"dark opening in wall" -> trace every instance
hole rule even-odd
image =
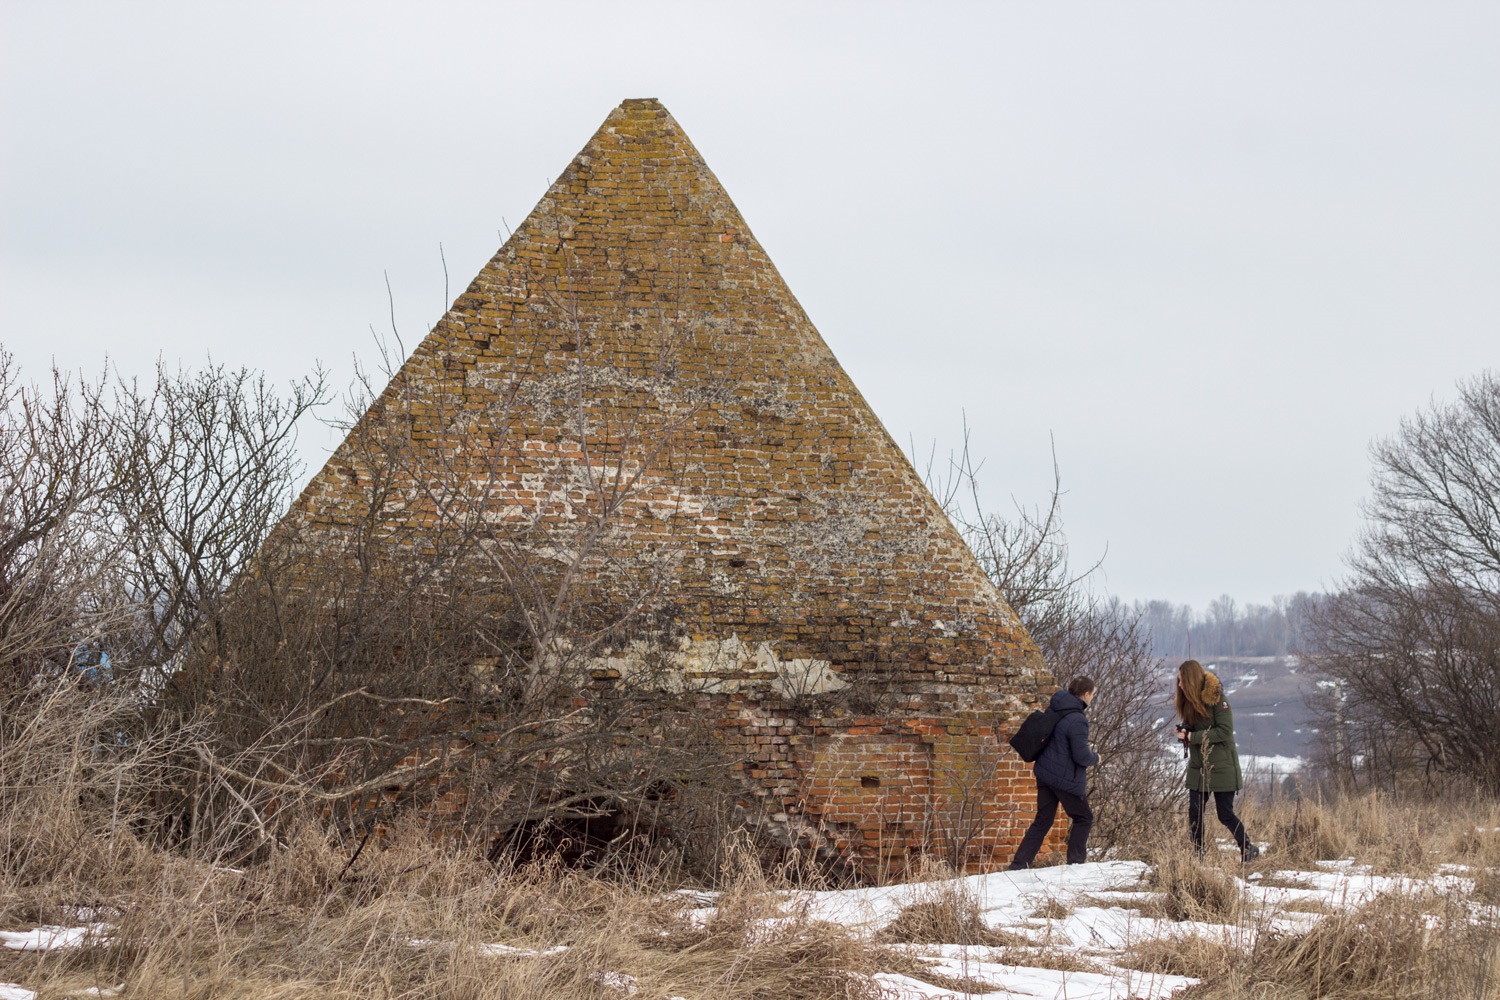
[[[882,780],[877,776],[867,775],[861,777],[860,781],[863,788],[879,788]]]

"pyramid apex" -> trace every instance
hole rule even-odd
[[[671,119],[671,114],[657,98],[631,98],[623,100],[609,117],[614,120],[623,117],[633,119],[659,120],[664,118]]]

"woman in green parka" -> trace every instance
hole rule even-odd
[[[1208,796],[1212,793],[1218,818],[1231,832],[1246,862],[1259,856],[1258,848],[1250,841],[1242,823],[1234,811],[1234,796],[1243,786],[1242,773],[1234,738],[1232,711],[1224,697],[1221,682],[1195,659],[1181,663],[1177,674],[1176,711],[1182,722],[1175,729],[1179,740],[1185,744],[1189,754],[1185,780],[1189,793],[1189,826],[1194,845],[1202,854],[1204,837],[1204,809]]]

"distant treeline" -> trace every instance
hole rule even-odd
[[[1279,656],[1298,653],[1302,648],[1309,615],[1323,595],[1299,592],[1290,596],[1278,595],[1268,604],[1240,605],[1228,594],[1213,600],[1202,613],[1185,604],[1174,604],[1165,600],[1136,601],[1133,608],[1149,636],[1153,654],[1168,659],[1211,656]]]

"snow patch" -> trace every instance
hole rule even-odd
[[[953,1000],[958,996],[951,990],[943,989],[900,974],[890,973],[876,973],[871,977],[880,987],[882,995],[886,1000]]]
[[[601,971],[594,974],[593,980],[609,992],[630,996],[638,995],[639,991],[638,981],[636,977],[623,973],[608,971]]]
[[[557,945],[541,950],[521,948],[500,943],[487,943],[480,945],[478,949],[481,954],[492,957],[508,957],[537,958],[548,957],[564,953],[570,949],[568,945]]]
[[[1305,764],[1303,758],[1292,756],[1268,755],[1241,755],[1240,759],[1242,768],[1245,772],[1290,774],[1298,772]]]
[[[481,943],[476,950],[482,955],[489,957],[538,958],[549,957],[567,952],[570,947],[566,945],[558,945],[542,949],[533,949],[514,946],[501,943]],[[408,940],[408,946],[415,948],[440,947],[451,947],[453,943],[439,940],[418,938]]]
[[[952,881],[951,889],[976,898],[984,921],[990,927],[1009,928],[1026,921],[1039,904],[1053,899],[1067,906],[1073,899],[1138,883],[1149,867],[1140,861],[1111,861],[965,876]],[[933,896],[933,883],[911,883],[890,886],[833,891],[790,893],[790,898],[807,906],[809,917],[876,932],[894,919],[905,905]]]
[[[68,927],[53,925],[46,925],[27,931],[0,931],[0,944],[5,948],[22,951],[43,951],[67,949],[80,947],[92,937],[97,944],[107,941],[106,924],[91,924],[79,927]]]

